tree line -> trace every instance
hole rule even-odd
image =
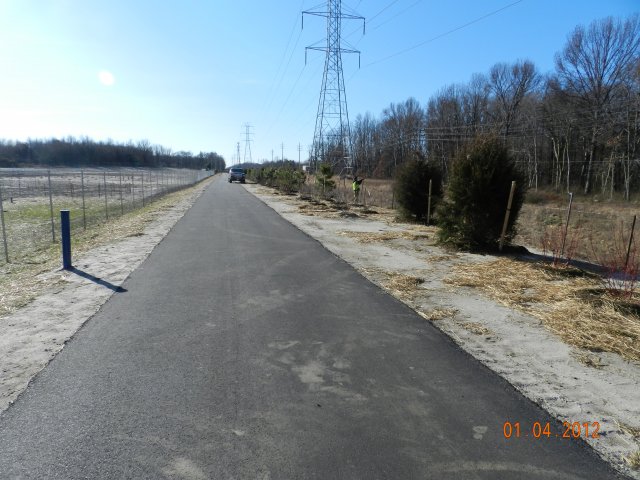
[[[5,141],[0,140],[0,167],[91,167],[136,167],[159,168],[165,167],[195,169],[207,169],[221,171],[225,169],[225,159],[215,152],[201,152],[197,155],[184,151],[174,152],[170,149],[144,141],[121,144],[110,141],[97,142],[87,138],[78,139],[69,137],[64,139],[30,140],[26,142]]]
[[[469,141],[479,135],[495,135],[502,139],[525,176],[528,187],[552,187],[558,191],[581,191],[586,194],[599,192],[606,196],[621,191],[628,200],[631,193],[640,190],[640,21],[637,13],[626,19],[607,18],[595,21],[586,27],[578,26],[568,37],[566,44],[555,56],[555,69],[543,75],[530,60],[494,64],[485,74],[474,74],[468,83],[445,86],[429,99],[424,107],[415,98],[389,105],[378,119],[369,113],[357,116],[351,127],[352,157],[358,172],[368,176],[389,177],[394,175],[397,167],[410,160],[418,159],[439,166],[446,179],[453,159]]]

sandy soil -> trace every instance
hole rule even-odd
[[[600,438],[587,440],[603,457],[625,473],[640,480],[640,471],[628,469],[624,459],[640,450],[640,363],[625,361],[615,354],[599,354],[599,368],[589,367],[579,360],[589,353],[567,345],[543,327],[538,320],[500,305],[471,289],[450,287],[444,281],[453,265],[493,261],[493,257],[448,253],[432,244],[433,229],[390,222],[389,217],[352,208],[346,215],[309,208],[309,204],[294,197],[274,195],[272,191],[255,185],[244,186],[286,219],[352,265],[366,277],[402,300],[456,341],[460,346],[511,383],[517,389],[561,420],[601,423]],[[73,262],[79,270],[102,280],[99,284],[75,273],[55,271],[44,274],[44,280],[52,285],[48,292],[0,322],[0,411],[6,409],[24,390],[30,381],[63,347],[65,343],[110,297],[114,291],[148,255],[192,204],[205,186],[147,226],[144,233],[95,250]],[[422,280],[407,288],[416,277]]]

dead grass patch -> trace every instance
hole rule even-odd
[[[637,470],[640,469],[640,450],[639,450],[626,457],[625,456],[625,460],[630,467]]]
[[[398,297],[406,300],[414,297],[415,293],[424,282],[424,279],[418,277],[396,273],[390,273],[386,272],[385,274],[387,278],[383,282],[384,287]]]
[[[493,333],[492,331],[483,325],[477,322],[466,322],[461,324],[464,329],[474,334],[483,336],[492,335]]]
[[[575,355],[576,359],[581,363],[585,365],[593,368],[600,369],[604,368],[607,364],[603,363],[601,357],[588,353],[582,353]]]
[[[616,423],[619,429],[620,430],[625,433],[631,436],[635,439],[640,439],[640,428],[633,427],[622,423],[619,423],[616,419]]]
[[[618,300],[603,293],[597,280],[588,276],[567,278],[561,272],[555,273],[536,264],[530,264],[507,259],[500,259],[490,263],[457,265],[453,269],[453,275],[443,281],[447,284],[458,287],[470,287],[478,289],[503,305],[521,310],[541,320],[547,328],[561,337],[566,343],[595,352],[603,351],[616,353],[629,360],[640,361],[640,317],[621,308]]]
[[[347,231],[343,231],[338,234],[352,238],[353,238],[359,242],[365,244],[389,241],[393,240],[402,239],[413,241],[426,239],[430,237],[425,233],[416,233],[405,231],[366,232]]]
[[[453,318],[457,314],[459,310],[452,308],[436,308],[426,312],[424,311],[418,311],[419,314],[424,318],[430,321],[437,321],[442,320],[446,318]]]

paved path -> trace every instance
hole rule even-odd
[[[214,479],[606,479],[616,477],[585,445],[564,439],[503,438],[503,423],[507,420],[529,427],[535,422],[551,422],[554,433],[561,430],[543,411],[465,353],[415,313],[361,277],[353,269],[285,221],[241,187],[219,177],[124,285],[126,292],[115,294],[0,418],[0,478],[63,479],[139,478]]]

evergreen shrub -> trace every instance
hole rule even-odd
[[[438,223],[440,227],[438,237],[440,242],[457,248],[474,251],[486,251],[497,250],[501,234],[512,181],[516,181],[516,187],[506,234],[505,241],[510,242],[516,234],[515,224],[526,194],[525,179],[513,160],[501,139],[491,136],[482,136],[477,138],[460,151],[453,163],[450,174],[446,197],[438,209]]]
[[[431,203],[432,213],[442,197],[442,174],[438,168],[423,161],[419,160],[410,160],[402,165],[397,171],[394,182],[394,194],[400,211],[403,217],[418,221],[423,221],[427,219],[428,199],[429,182],[431,179],[432,187],[432,196]]]

